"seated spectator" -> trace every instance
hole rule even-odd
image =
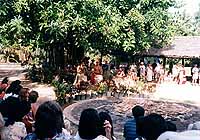
[[[0,106],[0,110],[2,114],[5,119],[5,124],[6,126],[11,125],[15,124],[13,123],[17,121],[22,121],[22,118],[27,114],[28,114],[31,108],[31,105],[27,100],[28,97],[25,97],[22,91],[21,94],[20,93],[19,98],[13,97],[12,96],[7,98],[7,99],[1,102]]]
[[[177,130],[177,128],[175,124],[170,121],[166,121],[166,131],[172,131],[176,132]]]
[[[19,95],[19,93],[22,87],[20,84],[21,84],[21,81],[17,80],[15,81],[13,81],[7,89],[6,92],[5,96],[3,98],[4,100],[10,96],[14,97],[18,97]]]
[[[0,100],[2,100],[5,94],[5,92],[8,86],[8,77],[5,77],[0,84]]]
[[[124,126],[124,136],[126,140],[135,140],[133,139],[137,138],[136,125],[136,121],[139,117],[143,117],[145,112],[144,108],[140,106],[134,106],[136,107],[132,108],[132,114],[134,118],[131,119],[126,122]]]
[[[104,136],[103,136],[100,134],[101,124],[100,118],[98,113],[97,110],[90,108],[89,109],[85,109],[81,114],[78,128],[78,131],[75,137],[73,138],[76,140],[110,140]]]
[[[39,107],[36,113],[35,120],[35,130],[34,132],[27,135],[24,139],[25,140],[42,140],[46,139],[57,140],[66,140],[70,139],[70,135],[64,130],[64,123],[62,110],[59,104],[53,101],[48,101],[46,102],[40,106]]]
[[[19,98],[13,97],[12,96],[7,98],[7,99],[1,102],[0,106],[0,110],[4,118],[5,122],[5,126],[2,128],[1,133],[1,140],[19,140],[23,139],[26,135],[27,134],[26,131],[25,124],[21,122],[23,117],[30,111],[31,107],[29,102],[25,100],[23,100],[24,98],[19,95]]]
[[[29,133],[33,132],[32,131],[33,124],[35,119],[33,118],[35,117],[33,113],[34,111],[35,113],[35,104],[38,98],[38,92],[34,91],[31,91],[29,94],[29,99],[28,99],[31,104],[31,109],[29,113],[25,116],[23,118],[23,122],[25,123],[28,134]]]
[[[196,122],[192,124],[189,124],[187,129],[190,130],[200,130],[200,121]]]
[[[166,123],[163,117],[160,115],[153,113],[139,120],[138,129],[138,135],[143,137],[147,140],[156,140],[160,135],[166,131]]]
[[[4,126],[1,130],[1,140],[22,140],[27,134],[26,129],[24,123],[20,122],[16,122],[12,125],[9,125],[5,127]]]
[[[102,126],[103,126],[100,132],[101,135],[105,136],[111,140],[115,140],[116,138],[114,136],[113,125],[111,116],[106,112],[100,112],[99,114],[99,118],[100,116]],[[108,127],[112,129],[104,129],[108,126],[105,126],[110,124],[112,126]],[[106,130],[111,131],[107,133],[106,134]],[[108,134],[110,135],[105,135]],[[108,122],[110,123],[107,123]]]
[[[157,140],[200,140],[200,131],[198,130],[187,130],[189,131],[179,132],[170,132],[168,131],[160,135]]]

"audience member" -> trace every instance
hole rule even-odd
[[[14,97],[18,97],[19,95],[19,93],[22,87],[20,84],[21,84],[21,81],[19,80],[15,80],[17,81],[13,81],[8,88],[7,87],[6,93],[3,99],[4,99],[4,100],[10,96]]]
[[[33,113],[35,110],[35,104],[38,98],[38,92],[34,91],[31,91],[29,94],[29,99],[28,99],[31,104],[31,109],[29,113],[23,117],[23,121],[26,127],[27,132],[30,133],[32,132],[32,129],[35,118],[34,120],[34,114]]]
[[[132,108],[132,114],[134,118],[131,119],[126,122],[124,126],[124,136],[126,140],[135,140],[133,139],[137,138],[138,134],[137,136],[137,132],[136,125],[137,127],[136,123],[138,118],[144,116],[145,111],[143,107],[139,106],[134,106],[136,107]]]
[[[99,114],[101,121],[102,126],[103,126],[100,132],[101,135],[105,136],[111,140],[115,140],[117,138],[114,137],[113,124],[111,116],[106,112],[100,112]],[[112,126],[107,126],[107,125],[111,125]],[[107,129],[110,128],[112,129]],[[107,123],[108,122],[110,123]]]
[[[5,94],[5,92],[8,86],[9,86],[8,83],[8,77],[5,77],[0,84],[0,103],[2,101]]]
[[[12,97],[8,97],[7,99],[1,102],[0,106],[0,110],[4,118],[6,118],[5,123],[6,121],[6,126],[14,124],[15,121],[22,121],[22,118],[29,112],[31,108],[31,104],[25,100],[20,100],[20,98]]]
[[[200,121],[196,122],[192,124],[189,124],[187,129],[190,130],[200,130]]]
[[[187,130],[189,131],[179,132],[170,132],[168,131],[160,135],[157,140],[200,140],[200,131],[198,130]]]
[[[176,132],[177,130],[177,128],[175,124],[170,121],[166,121],[166,131],[172,131]]]
[[[89,109],[85,109],[81,114],[78,128],[78,131],[75,137],[73,138],[76,140],[107,140],[109,139],[104,136],[100,135],[101,123],[101,121],[98,113],[97,110],[90,108]]]
[[[166,131],[166,123],[163,117],[160,115],[153,113],[149,115],[144,117],[145,118],[140,119],[140,121],[138,127],[138,135],[143,137],[147,140],[156,140],[162,133]]]
[[[13,125],[5,126],[1,129],[1,140],[22,140],[27,134],[26,129],[24,123],[20,122],[15,122]]]
[[[62,110],[58,103],[57,103],[53,101],[47,101],[38,108],[35,118],[35,130],[34,132],[27,135],[24,140],[42,140],[46,139],[57,140],[66,140],[70,139],[70,137],[69,133],[64,133],[63,129],[64,127],[64,123]]]

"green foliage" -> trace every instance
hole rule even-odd
[[[185,12],[185,11],[182,13],[180,13],[178,12],[174,14],[173,21],[175,33],[178,36],[192,36],[197,35],[195,24],[192,17],[187,15]]]
[[[107,83],[103,82],[99,83],[99,85],[97,91],[99,93],[104,93],[108,91],[108,87]]]
[[[195,28],[198,35],[200,35],[200,3],[199,5],[199,9],[197,13],[196,12],[195,21],[196,28]]]
[[[17,43],[23,46],[34,46],[33,52],[37,49],[43,49],[46,51],[52,50],[61,46],[65,47],[66,49],[74,47],[83,47],[87,50],[97,50],[103,55],[110,53],[116,50],[120,50],[134,54],[151,47],[162,47],[168,44],[173,33],[171,26],[169,14],[167,11],[169,7],[174,6],[174,0],[123,0],[125,1],[117,0],[114,1],[110,0],[67,0],[69,1],[61,0],[62,1],[54,0],[49,1],[43,0],[8,0],[4,2],[0,0],[0,44],[5,46]]]
[[[71,85],[63,84],[65,83],[60,83],[59,81],[55,80],[52,81],[52,86],[54,86],[55,90],[56,97],[58,102],[62,105],[66,103],[66,94],[69,94],[71,90]]]

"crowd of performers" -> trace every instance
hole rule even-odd
[[[119,65],[117,66],[107,62],[107,61],[102,62],[98,60],[97,61],[91,60],[91,61],[87,63],[84,62],[80,63],[77,67],[77,75],[74,82],[74,85],[79,86],[80,86],[81,81],[87,82],[92,85],[98,84],[100,82],[104,80],[113,80],[116,82],[124,82],[125,85],[130,85],[136,81],[141,80],[145,82],[154,82],[156,83],[171,82],[179,84],[185,84],[187,80],[186,79],[186,72],[184,66],[180,64],[176,64],[171,67],[171,69],[167,70],[164,68],[162,64],[156,62],[152,63],[148,62],[147,64],[144,64],[144,62],[139,62],[138,64],[124,65]],[[199,77],[200,77],[199,70],[196,64],[192,69],[192,73],[193,75],[192,80],[193,78],[192,83],[196,84]]]

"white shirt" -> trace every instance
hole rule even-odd
[[[92,140],[110,140],[104,136],[100,135],[94,139]],[[82,139],[79,135],[77,131],[75,138],[74,136],[74,140],[85,140],[87,139]]]
[[[171,132],[169,131],[164,133],[159,136],[157,140],[200,140],[200,131],[198,130],[187,130],[189,131],[179,132]]]

